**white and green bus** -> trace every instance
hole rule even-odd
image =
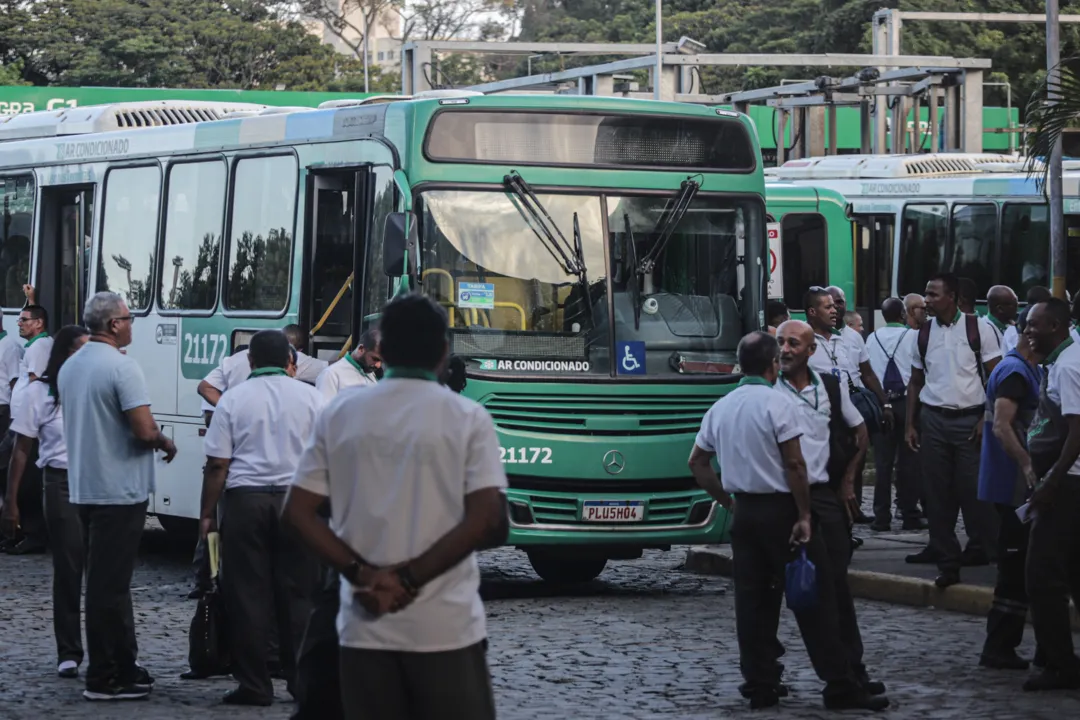
[[[598,575],[608,559],[636,557],[646,548],[721,541],[728,515],[695,484],[685,462],[704,411],[735,384],[735,349],[742,335],[761,326],[765,299],[767,250],[763,172],[752,125],[743,115],[698,106],[610,98],[451,94],[421,98],[380,98],[330,103],[319,109],[188,103],[125,104],[19,115],[0,123],[0,178],[5,212],[0,245],[0,300],[9,315],[22,305],[22,283],[33,282],[56,327],[79,320],[84,299],[94,290],[112,290],[125,297],[136,319],[131,354],[148,377],[155,417],[180,448],[176,462],[161,466],[150,509],[168,529],[184,529],[198,515],[203,451],[198,381],[256,330],[296,323],[312,331],[309,352],[332,360],[345,351],[398,287],[413,287],[449,309],[452,351],[467,362],[468,394],[486,407],[495,421],[510,482],[511,544],[524,549],[543,578],[581,581]]]

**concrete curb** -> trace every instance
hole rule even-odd
[[[927,607],[946,610],[984,617],[988,614],[993,600],[993,589],[983,586],[959,584],[944,590],[937,588],[932,581],[884,573],[860,570],[850,570],[848,576],[852,594],[858,598],[919,607]],[[702,574],[730,577],[732,572],[732,561],[729,547],[702,546],[689,548],[684,565],[686,571]],[[1075,607],[1070,607],[1073,631],[1080,631],[1080,618]]]

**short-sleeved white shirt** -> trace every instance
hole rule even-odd
[[[917,348],[913,356],[912,367],[925,372],[925,384],[919,396],[922,403],[934,407],[953,409],[964,409],[980,406],[985,402],[985,393],[975,356],[968,341],[965,317],[961,314],[951,325],[944,326],[936,319],[932,320],[927,346],[925,369]],[[977,322],[980,335],[980,354],[984,364],[999,358],[1002,354],[993,331],[985,322]]]
[[[349,387],[365,385],[373,385],[377,382],[376,378],[359,367],[351,357],[347,355],[324,369],[319,375],[315,383],[315,387],[324,397],[328,401],[333,398],[341,391]]]
[[[1004,331],[998,328],[996,324],[987,316],[979,316],[980,321],[989,327],[995,338],[999,349],[1004,348]],[[1007,326],[1006,329],[1012,326]]]
[[[296,379],[312,385],[316,383],[318,376],[330,365],[327,361],[312,357],[302,352],[297,351],[297,364]]]
[[[248,349],[243,351],[224,357],[218,367],[211,371],[204,379],[211,386],[223,393],[227,390],[237,386],[249,377],[251,370]],[[315,359],[301,352],[297,352],[297,366],[296,379],[313,385],[321,371],[327,367],[326,361]]]
[[[1080,344],[1074,342],[1064,350],[1050,366],[1047,377],[1047,393],[1050,400],[1060,407],[1063,416],[1080,415]],[[1069,470],[1069,475],[1080,475],[1080,459]]]
[[[857,386],[861,385],[860,373],[854,350],[853,342],[849,340],[845,341],[843,333],[833,333],[826,337],[815,333],[815,340],[816,346],[814,354],[810,357],[809,367],[820,374],[829,373],[833,374],[845,383],[850,378]],[[866,352],[864,345],[862,352]]]
[[[22,362],[24,347],[18,336],[6,334],[0,340],[0,405],[10,405],[12,389],[10,382],[18,378]]]
[[[31,374],[41,378],[46,372],[54,341],[52,337],[45,336],[31,342],[25,347],[20,365],[18,379],[12,391],[10,404],[13,416],[21,400],[21,393],[29,384]]]
[[[778,492],[790,493],[779,444],[801,436],[803,431],[795,398],[779,393],[767,384],[742,384],[715,403],[705,415],[695,443],[701,449],[716,453],[720,467],[720,478],[725,492],[763,494]]]
[[[485,488],[505,488],[507,484],[492,418],[483,407],[432,381],[408,378],[385,378],[373,387],[351,387],[340,392],[318,417],[312,437],[304,452],[294,480],[294,485],[330,499],[333,531],[366,561],[383,567],[419,557],[463,519],[466,495]],[[470,646],[486,637],[485,613],[479,594],[479,571],[473,555],[425,585],[414,602],[402,611],[373,618],[355,601],[349,583],[342,583],[338,630],[342,647],[418,652],[450,651]]]
[[[45,382],[32,382],[24,389],[17,414],[13,416],[10,429],[19,434],[39,441],[37,467],[42,468],[48,467],[64,470],[68,469],[68,452],[64,434],[62,408],[56,405],[55,399],[49,394],[49,387]]]
[[[841,331],[841,344],[847,347],[849,355],[849,363],[852,381],[856,387],[863,387],[860,367],[863,362],[868,362],[869,358],[867,346],[861,334],[845,324]]]
[[[1012,350],[1016,348],[1019,341],[1019,331],[1017,325],[1010,325],[1003,334],[1002,347],[1002,352],[1003,356]],[[1070,335],[1075,343],[1080,343],[1080,332],[1074,327],[1070,329]]]
[[[225,489],[243,487],[285,486],[290,483],[319,411],[325,403],[321,394],[311,386],[284,375],[253,377],[226,391],[217,405],[205,438],[206,456],[231,460]]]
[[[872,333],[866,343],[871,368],[881,384],[883,384],[889,358],[892,357],[906,387],[910,380],[913,356],[916,351],[918,332],[904,325],[897,324],[881,328]]]
[[[800,442],[807,469],[808,483],[813,484],[827,483],[829,479],[827,467],[830,456],[830,433],[829,424],[832,407],[828,394],[818,374],[811,370],[811,382],[799,392],[782,378],[776,383],[776,390],[795,399],[795,404],[799,412],[803,430]],[[854,428],[864,423],[864,419],[850,400],[850,392],[846,383],[840,382],[841,413],[848,428]]]

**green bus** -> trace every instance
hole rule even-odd
[[[843,289],[848,298],[856,297],[856,273],[874,273],[874,267],[854,267],[855,227],[849,216],[848,203],[840,193],[827,189],[769,180],[766,184],[767,219],[769,223],[770,267],[769,298],[783,300],[794,315],[801,315],[803,298],[809,287],[834,285]],[[858,306],[866,304],[859,297]]]
[[[198,513],[203,429],[196,386],[208,371],[259,329],[296,322],[311,329],[311,354],[338,358],[395,292],[407,287],[424,292],[448,308],[452,351],[468,364],[468,393],[493,416],[509,478],[510,544],[526,550],[538,574],[548,580],[583,581],[599,575],[608,559],[638,557],[643,549],[721,541],[729,518],[695,483],[685,463],[703,414],[737,380],[735,350],[741,336],[763,325],[767,252],[763,172],[752,126],[746,116],[699,106],[597,97],[482,95],[446,91],[422,98],[362,100],[315,110],[204,103],[138,103],[23,115],[0,124],[0,174],[6,215],[0,253],[0,298],[7,314],[21,306],[21,283],[34,282],[56,325],[77,321],[89,292],[108,289],[125,296],[137,322],[131,353],[150,377],[154,415],[180,448],[179,460],[161,468],[150,509],[167,529],[185,530]]]

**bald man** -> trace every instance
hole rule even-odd
[[[925,300],[922,295],[916,293],[912,293],[905,296],[903,300],[906,316],[906,323],[908,327],[917,330],[926,322],[927,316],[927,308]]]
[[[987,293],[988,314],[983,320],[993,329],[998,340],[999,346],[1004,346],[1004,334],[1008,328],[1014,324],[1017,318],[1018,310],[1018,299],[1014,291],[1006,285],[995,285]]]
[[[863,645],[847,577],[848,566],[851,556],[850,527],[848,520],[861,512],[854,481],[864,461],[869,441],[865,421],[850,399],[848,383],[840,381],[830,373],[817,373],[808,365],[816,344],[814,329],[805,322],[793,320],[783,323],[777,330],[780,352],[781,374],[775,386],[776,391],[795,399],[802,430],[800,442],[810,488],[812,517],[824,542],[833,580],[840,637],[859,684],[871,695],[882,695],[885,691],[884,684],[870,680],[863,662]],[[834,456],[834,448],[845,448],[849,451],[842,457]],[[844,437],[832,437],[838,431]]]
[[[874,435],[873,441],[876,475],[874,494],[874,520],[870,529],[880,532],[891,531],[893,470],[896,470],[896,503],[900,511],[904,530],[922,530],[925,526],[918,509],[918,490],[917,457],[905,443],[903,423],[896,423],[893,428]],[[894,296],[885,300],[880,310],[887,324],[870,335],[866,341],[871,366],[898,418],[906,417],[906,388],[911,376],[911,366],[918,333],[906,324],[905,302]]]

